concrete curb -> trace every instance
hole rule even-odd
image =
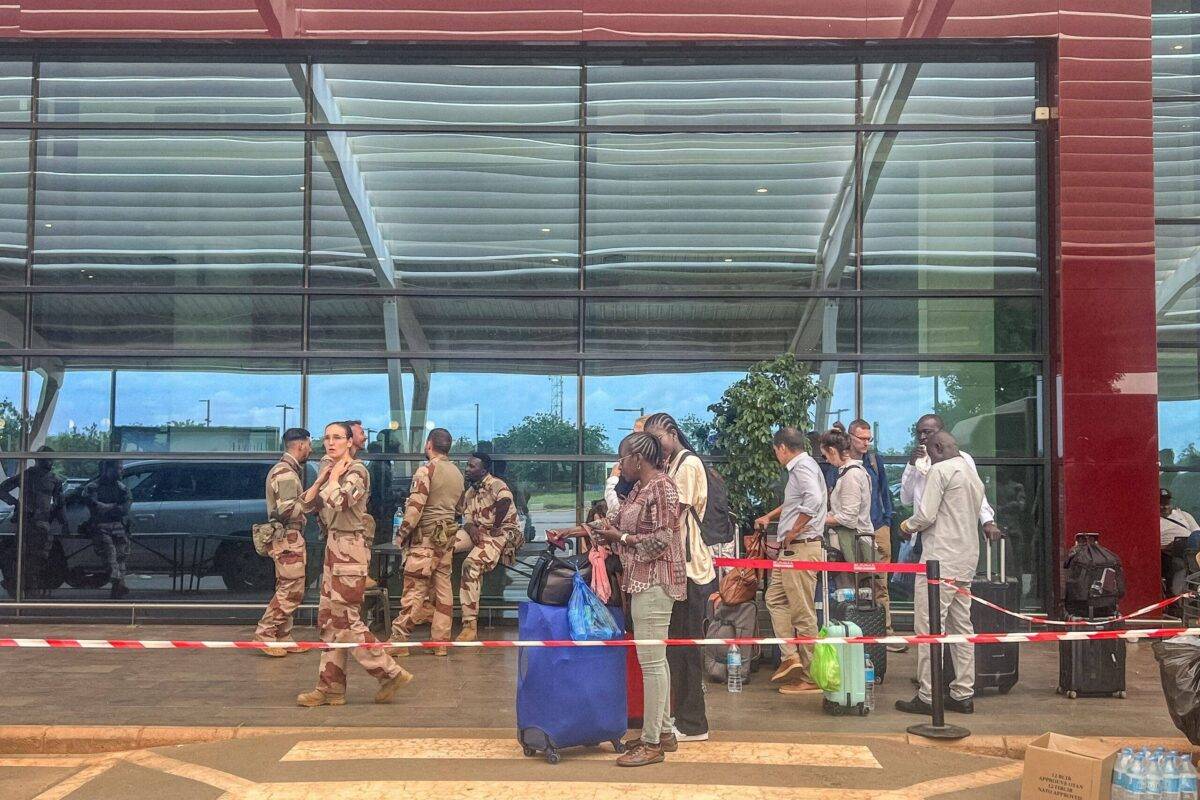
[[[361,734],[369,729],[354,727],[273,727],[137,726],[88,726],[13,725],[0,727],[0,755],[78,755],[117,752],[160,747],[288,734],[326,735],[340,733]],[[995,735],[974,735],[959,741],[931,740],[909,734],[867,734],[861,735],[817,733],[823,739],[860,742],[869,739],[906,743],[912,746],[930,749],[943,749],[985,756],[1022,760],[1028,744],[1037,737],[1030,735],[999,736]],[[1200,754],[1200,747],[1194,747],[1183,738],[1133,738],[1100,736],[1083,738],[1115,746],[1158,747]]]

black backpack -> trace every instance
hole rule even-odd
[[[1064,599],[1067,612],[1079,616],[1090,616],[1100,612],[1108,612],[1115,609],[1125,594],[1125,578],[1122,563],[1116,554],[1101,545],[1093,535],[1080,535],[1064,562],[1065,584]]]
[[[695,509],[690,509],[692,515],[696,518],[703,543],[709,547],[732,542],[735,536],[736,526],[729,508],[727,487],[723,478],[715,469],[705,463],[704,468],[707,481],[707,502],[704,516],[701,520]]]

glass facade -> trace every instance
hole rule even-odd
[[[1041,64],[1026,48],[975,48],[968,60],[891,61],[868,48],[753,52],[574,50],[517,56],[450,50],[409,63],[352,63],[337,55],[243,62],[44,57],[0,63],[0,498],[22,503],[0,517],[0,565],[9,595],[25,601],[107,600],[106,567],[90,546],[79,491],[105,460],[119,459],[133,495],[129,601],[255,604],[267,597],[271,565],[250,550],[248,527],[264,515],[260,489],[285,427],[359,418],[368,431],[373,513],[387,531],[431,426],[450,428],[460,454],[481,445],[498,453],[532,536],[576,519],[600,493],[617,443],[639,414],[665,410],[691,425],[711,420],[710,406],[756,362],[795,352],[829,393],[813,411],[817,428],[864,416],[898,479],[918,416],[936,409],[977,460],[1002,524],[1011,530],[1027,606],[1045,602],[1048,571],[1044,214],[1039,199],[1045,144],[1031,117],[1045,92]],[[495,572],[484,592],[494,602],[523,593],[521,569]],[[39,496],[62,482],[64,519],[38,519]],[[1192,201],[1181,178],[1176,193],[1181,208]],[[312,575],[322,547],[312,529]]]
[[[1200,291],[1197,280],[1200,275],[1200,4],[1192,0],[1155,0],[1153,23],[1155,186],[1159,420],[1161,486],[1171,490],[1175,506],[1200,516]]]

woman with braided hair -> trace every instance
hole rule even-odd
[[[674,602],[686,599],[686,579],[682,541],[679,535],[679,504],[675,483],[662,469],[663,454],[657,438],[648,433],[632,433],[622,441],[618,452],[621,474],[636,483],[623,503],[607,517],[577,528],[547,532],[549,541],[556,542],[568,536],[590,535],[594,542],[612,549],[620,558],[622,565],[621,589],[631,595],[631,615],[638,638],[657,640],[667,639]],[[667,662],[665,644],[635,648],[643,675],[644,705],[642,736],[626,743],[627,751],[616,760],[619,766],[633,767],[663,762],[665,752],[674,752],[678,746],[670,713],[670,669]]]

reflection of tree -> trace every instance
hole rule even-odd
[[[20,436],[22,425],[22,418],[12,401],[5,399],[0,401],[0,448],[5,452],[10,452],[19,449]]]
[[[492,449],[497,458],[506,453],[523,454],[564,454],[576,452],[578,431],[574,424],[548,412],[541,412],[529,416],[493,440]],[[534,487],[544,490],[552,486],[560,488],[574,487],[573,475],[574,465],[558,463],[520,462],[513,461],[508,464],[507,474],[515,481],[520,482],[528,490]],[[601,453],[610,451],[610,444],[602,427],[595,425],[583,427],[583,453]]]
[[[471,438],[464,436],[459,436],[454,442],[451,447],[451,452],[457,454],[469,454],[476,451],[476,444]]]
[[[678,421],[683,432],[698,453],[707,454],[712,452],[711,444],[716,438],[716,428],[711,420],[706,421],[693,414],[689,414]]]
[[[109,449],[110,435],[101,429],[94,423],[82,429],[74,428],[64,432],[47,436],[45,443],[56,452],[104,452]],[[55,462],[55,471],[64,477],[94,478],[99,472],[99,460],[61,460]]]

